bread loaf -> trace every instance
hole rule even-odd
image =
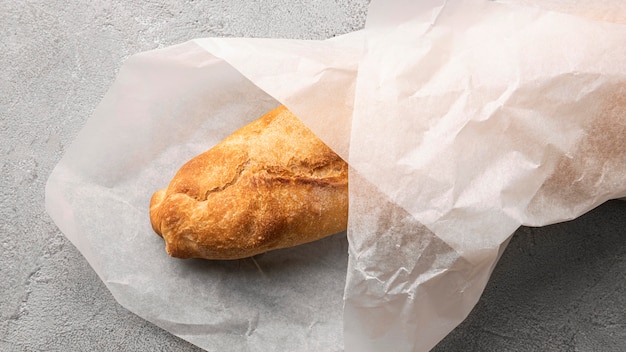
[[[283,105],[240,129],[209,150],[195,157],[183,165],[166,188],[155,192],[150,201],[150,219],[154,231],[164,239],[167,253],[174,257],[185,258],[230,259],[244,258],[268,251],[308,243],[347,229],[348,205],[348,165],[317,137]]]

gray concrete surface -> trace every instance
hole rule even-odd
[[[112,82],[121,63],[131,54],[204,36],[241,36],[321,39],[359,29],[364,25],[367,0],[271,1],[98,1],[94,2],[65,0],[27,1],[0,0],[0,66],[3,78],[0,82],[0,254],[0,351],[200,351],[196,347],[142,320],[119,305],[81,255],[61,234],[44,211],[44,186],[48,176]],[[626,351],[626,202],[613,201],[572,222],[536,229],[522,228],[516,234],[496,269],[483,297],[467,320],[437,346],[436,351]]]

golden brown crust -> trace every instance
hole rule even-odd
[[[248,257],[271,250],[289,247],[323,238],[346,229],[348,213],[348,165],[310,131],[286,107],[280,106],[240,129],[209,150],[195,157],[181,167],[167,188],[156,192],[150,201],[150,219],[154,231],[165,239],[167,252],[172,256],[182,258],[233,259]]]

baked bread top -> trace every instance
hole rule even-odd
[[[234,259],[247,257],[275,249],[289,247],[319,239],[343,231],[347,228],[348,206],[348,165],[317,137],[284,106],[280,106],[240,129],[209,150],[191,159],[180,168],[167,188],[153,194],[150,204],[150,219],[154,231],[164,238],[167,252],[172,256],[181,258]]]

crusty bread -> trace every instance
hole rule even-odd
[[[182,166],[167,188],[153,194],[150,204],[150,218],[153,230],[165,240],[166,250],[173,257],[185,258],[234,259],[248,257],[271,250],[293,246],[316,240],[347,229],[348,205],[348,165],[318,138],[285,107],[280,106],[240,129],[209,150],[195,157]]]

